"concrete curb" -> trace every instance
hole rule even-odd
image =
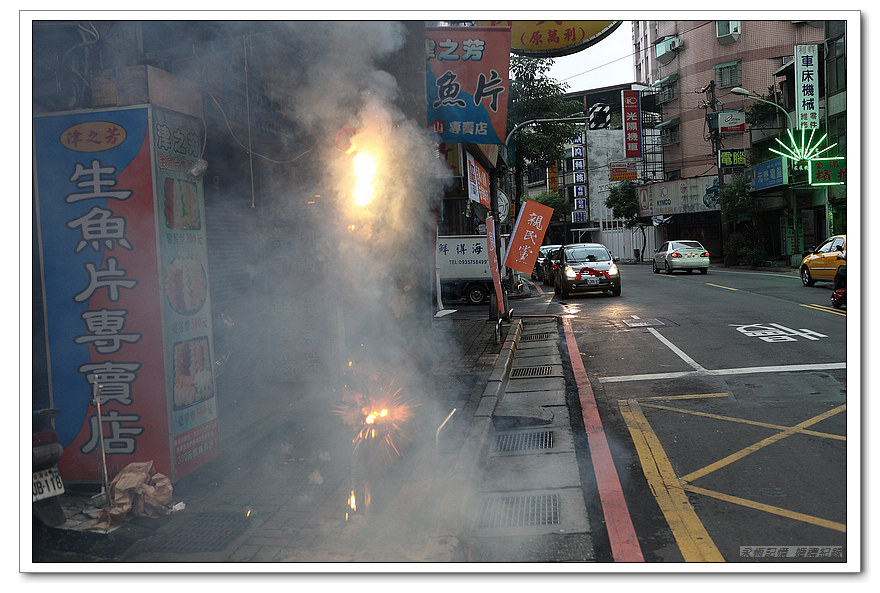
[[[494,430],[493,417],[496,408],[503,396],[522,334],[522,320],[514,319],[482,395],[448,480],[447,489],[440,504],[440,524],[428,547],[425,557],[432,562],[467,561],[467,544],[464,540],[464,535],[468,530],[466,519],[469,509],[473,509],[477,494],[474,489],[480,469],[485,467],[489,454],[490,437]]]

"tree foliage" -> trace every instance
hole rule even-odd
[[[640,207],[635,183],[631,181],[624,181],[611,189],[605,201],[605,206],[611,209],[614,217],[622,219],[626,228],[635,228],[638,224],[638,219],[640,212]]]
[[[558,192],[545,191],[537,195],[528,198],[550,207],[554,209],[553,220],[567,220],[572,210],[572,203]]]
[[[508,133],[518,124],[535,119],[554,119],[570,117],[583,109],[579,103],[564,98],[567,85],[545,76],[554,62],[552,58],[537,58],[521,56],[511,56],[510,71],[511,75],[507,125]],[[579,130],[575,124],[538,123],[520,129],[514,138],[518,162],[526,161],[546,167],[554,163],[562,157],[564,145],[575,138]]]

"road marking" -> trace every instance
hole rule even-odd
[[[613,558],[615,562],[644,562],[644,558],[637,538],[599,414],[595,399],[572,328],[570,318],[563,318],[563,327],[575,381],[577,386],[591,459],[597,483],[601,505]]]
[[[791,365],[780,365],[757,367],[748,367],[721,369],[712,369],[631,375],[604,377],[599,378],[599,382],[606,383],[684,378],[692,376],[718,376],[783,372],[802,372],[847,369],[847,362],[835,363]]]
[[[700,494],[749,508],[755,509],[814,525],[846,533],[846,526],[845,524],[777,507],[706,489],[694,486],[690,484],[684,484],[683,489],[696,494]]]
[[[846,316],[846,312],[830,307],[820,305],[812,304],[800,304],[800,306],[814,309],[838,315]]]
[[[793,426],[783,426],[674,408],[656,403],[644,403],[660,400],[678,400],[726,397],[727,393],[711,393],[674,396],[658,396],[618,401],[620,409],[636,448],[645,477],[686,562],[724,561],[714,543],[687,498],[686,492],[707,496],[729,503],[773,514],[794,520],[846,533],[845,524],[696,486],[689,482],[723,467],[742,457],[793,434],[809,433],[818,436],[845,440],[845,436],[810,431],[806,428],[847,409],[844,404]],[[675,475],[675,471],[658,438],[641,410],[643,406],[779,429],[780,433],[757,443],[704,468],[680,478]]]
[[[643,407],[673,411],[696,416],[739,423],[763,427],[778,430],[786,430],[790,428],[786,426],[758,421],[715,414],[710,413],[684,409],[647,402],[648,399],[655,399],[653,398],[647,398],[645,399],[640,399]],[[801,434],[836,440],[846,441],[846,436],[804,429],[799,429],[795,432]],[[701,396],[686,396],[687,399],[699,397]],[[672,398],[663,398],[662,396],[656,399],[674,399]]]
[[[681,350],[670,341],[663,336],[654,328],[647,328],[649,332],[653,334],[658,339],[663,343],[690,366],[698,371],[706,371],[706,369],[700,365]]]
[[[619,401],[620,409],[636,448],[644,474],[655,498],[671,530],[685,562],[725,562],[723,557],[696,514],[675,474],[674,470],[657,437],[645,418],[636,399]]]
[[[800,275],[795,273],[789,274],[776,273],[768,272],[759,272],[737,271],[724,270],[716,268],[712,268],[713,273],[732,274],[749,275],[772,276],[782,277],[800,281]]]
[[[729,287],[721,285],[710,283],[705,283],[710,286],[712,286],[729,290],[734,291],[738,291],[739,289]]]
[[[761,440],[705,467],[690,473],[680,478],[683,483],[691,482],[743,458],[770,445],[799,432],[802,429],[817,423],[846,410],[846,403],[791,427],[783,427],[781,432]]]

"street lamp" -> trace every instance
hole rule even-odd
[[[734,87],[730,92],[736,95],[744,96],[760,102],[766,103],[772,105],[783,112],[788,120],[790,129],[794,129],[794,124],[788,112],[781,106],[776,103],[769,101],[753,95],[747,90],[741,87]]]

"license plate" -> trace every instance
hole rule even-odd
[[[600,280],[596,277],[588,277],[585,279],[587,285],[598,285]]]
[[[64,487],[57,468],[50,468],[50,469],[33,472],[32,502],[56,496],[64,493]]]
[[[686,257],[693,258],[691,257],[696,257],[696,254],[686,254]]]

